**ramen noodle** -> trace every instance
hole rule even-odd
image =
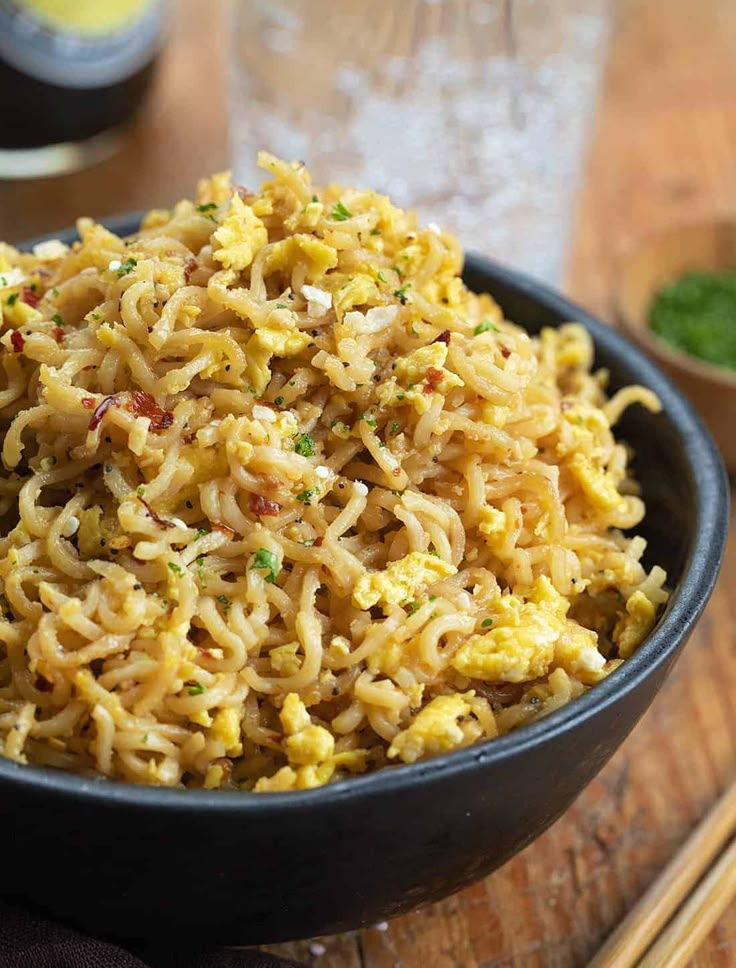
[[[573,700],[628,658],[651,630],[665,596],[663,569],[642,567],[645,541],[632,533],[645,511],[628,468],[629,453],[611,429],[628,405],[660,406],[649,390],[630,386],[608,398],[585,328],[570,323],[532,337],[506,319],[490,296],[470,294],[461,280],[462,254],[455,239],[370,191],[313,187],[305,166],[260,155],[270,179],[256,195],[218,175],[199,184],[196,200],[148,213],[138,234],[126,240],[85,218],[78,222],[79,243],[43,242],[27,254],[0,246],[2,474],[0,478],[0,751],[13,760],[145,784],[264,791],[305,789],[392,764],[410,763],[501,735]]]

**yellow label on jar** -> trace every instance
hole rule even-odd
[[[150,0],[22,0],[20,6],[24,7],[39,20],[57,29],[68,30],[90,35],[108,34],[127,25],[142,15],[150,4]]]

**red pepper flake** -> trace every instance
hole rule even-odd
[[[258,516],[277,516],[281,510],[281,505],[258,494],[251,493],[249,501],[249,506],[251,511]]]
[[[88,426],[89,431],[94,431],[99,425],[108,409],[114,406],[119,406],[119,402],[115,396],[109,396],[104,398],[102,402],[96,408]]]
[[[95,402],[94,398],[88,397],[82,398],[82,405],[85,409],[92,410],[95,408]]]
[[[423,392],[427,394],[434,392],[441,381],[442,381],[444,374],[442,370],[430,366],[427,369],[425,377],[426,381]]]
[[[35,688],[40,692],[47,693],[53,691],[53,683],[41,675],[40,674],[36,676],[35,684]]]
[[[502,356],[506,359],[511,355],[511,351],[507,348],[502,346],[501,348],[500,346],[500,352]]]
[[[138,495],[137,498],[145,508],[150,517],[160,526],[166,528],[175,528],[176,526],[173,522],[160,517],[158,514],[145,499]]]
[[[449,344],[451,339],[451,333],[449,330],[445,330],[437,336],[433,342],[436,343],[440,342],[442,343]]]
[[[136,390],[132,392],[126,405],[126,409],[138,416],[148,417],[150,421],[150,430],[155,431],[164,430],[172,425],[174,418],[173,412],[163,410],[156,402],[152,396],[145,392]]]
[[[231,528],[223,524],[219,523],[213,523],[211,527],[211,531],[217,531],[231,537],[235,535],[235,531]]]
[[[205,656],[211,658],[214,656],[210,649],[196,643],[195,642],[195,646],[200,653]]]
[[[52,334],[57,343],[61,344],[64,338],[64,330],[60,327],[56,327],[52,329]]]
[[[20,331],[14,330],[11,334],[10,340],[14,350],[17,354],[23,351],[25,344],[25,340]]]
[[[199,267],[197,260],[193,258],[189,258],[184,266],[184,276],[185,284],[188,284],[192,275]]]
[[[21,291],[21,301],[35,309],[41,301],[41,297],[29,287],[23,287]]]
[[[316,537],[314,540],[313,546],[316,547],[321,547],[323,543],[325,537],[321,536]]]
[[[255,402],[256,404],[267,407],[275,411],[282,411],[286,409],[284,406],[271,401],[269,401],[262,399],[256,399]]]

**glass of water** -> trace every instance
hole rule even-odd
[[[316,183],[337,182],[370,187],[390,195],[398,205],[417,208],[421,216],[457,233],[465,249],[478,251],[556,284],[562,280],[575,200],[603,65],[611,0],[240,0],[230,0],[232,44],[230,86],[233,165],[238,180],[253,186],[262,180],[254,161],[258,148],[308,164]]]

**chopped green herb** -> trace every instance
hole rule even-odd
[[[273,553],[264,548],[260,548],[255,552],[251,569],[262,570],[266,570],[270,573],[265,577],[266,583],[274,583],[279,572],[279,566],[277,556]]]
[[[493,625],[493,618],[485,618],[481,623],[481,628],[485,628],[489,627]]]
[[[121,278],[125,275],[133,271],[137,265],[137,260],[133,258],[129,258],[125,261],[124,261],[116,271],[117,276]]]
[[[203,213],[214,210],[218,207],[216,203],[212,202],[213,203],[207,203],[198,205],[197,208],[198,212]]]
[[[397,394],[397,398],[396,396],[397,401],[401,402],[405,400],[405,394]]]
[[[410,331],[412,336],[417,337],[419,335],[414,325],[412,324]]]
[[[292,380],[291,382],[290,380],[288,385],[292,387],[296,385],[296,381]]]
[[[56,323],[58,327],[59,326],[64,326],[65,324],[63,318],[57,313],[52,316],[52,321]]]
[[[205,686],[198,682],[189,687],[188,692],[189,696],[195,696],[203,694],[206,690]]]
[[[94,312],[90,314],[90,315],[93,320],[99,320],[100,318],[100,314],[95,312]]]
[[[484,320],[474,328],[474,335],[476,336],[490,330],[494,331],[496,333],[501,333],[500,329],[489,321],[488,320]]]
[[[173,573],[177,575],[181,575],[183,570],[179,565],[173,562],[169,562],[168,567]]]
[[[59,293],[58,289],[57,288],[53,288],[51,291],[52,296],[54,297],[58,297]]]
[[[277,309],[288,309],[288,308],[287,304],[281,303],[277,303],[276,306]]]
[[[302,542],[303,546],[308,547],[313,547],[315,543],[315,538],[305,540],[306,541]]]
[[[370,233],[370,235],[375,236],[382,234],[380,229],[376,227],[377,228],[372,229]]]
[[[297,454],[304,457],[310,457],[315,455],[315,444],[313,438],[308,434],[305,433],[298,436],[294,449]]]
[[[343,221],[352,218],[352,214],[344,205],[340,200],[333,207],[331,213],[331,218],[338,221]]]
[[[377,272],[377,278],[382,282],[387,284],[387,280],[382,271]]]
[[[199,555],[195,561],[195,565],[197,569],[197,576],[201,584],[206,585],[206,577],[205,573],[204,568],[205,559],[203,555]]]
[[[390,427],[389,432],[389,436],[392,437],[396,436],[400,431],[400,424],[397,422],[393,422]]]
[[[439,596],[434,595],[430,595],[429,597],[429,601],[431,602],[437,600],[437,597]]]
[[[143,497],[145,493],[145,489],[143,485],[139,485],[137,489],[137,492],[136,492],[139,497]]]
[[[303,502],[307,505],[309,505],[312,497],[315,495],[316,491],[315,489],[306,489],[295,496],[297,501]]]
[[[315,194],[313,194],[311,199],[312,203],[316,203],[320,200],[318,200],[318,196]]]
[[[368,416],[364,412],[360,416],[360,420],[364,420],[369,428],[374,430],[377,426],[377,422],[373,418]]]
[[[201,529],[197,529],[196,536],[198,538],[206,535],[210,533],[208,529],[204,528],[199,528]]]
[[[576,419],[576,423],[580,426],[583,426],[584,422],[582,416],[578,416]]]
[[[428,553],[430,555],[439,558],[440,556],[438,552],[434,549],[430,549]]]
[[[147,733],[142,736],[141,740],[142,744],[147,744],[148,742],[149,734]]]
[[[278,406],[282,405],[284,401],[284,397],[282,396],[277,396],[274,401],[274,403]]]
[[[19,293],[12,293],[8,298],[6,302],[8,306],[13,306],[19,298]]]

